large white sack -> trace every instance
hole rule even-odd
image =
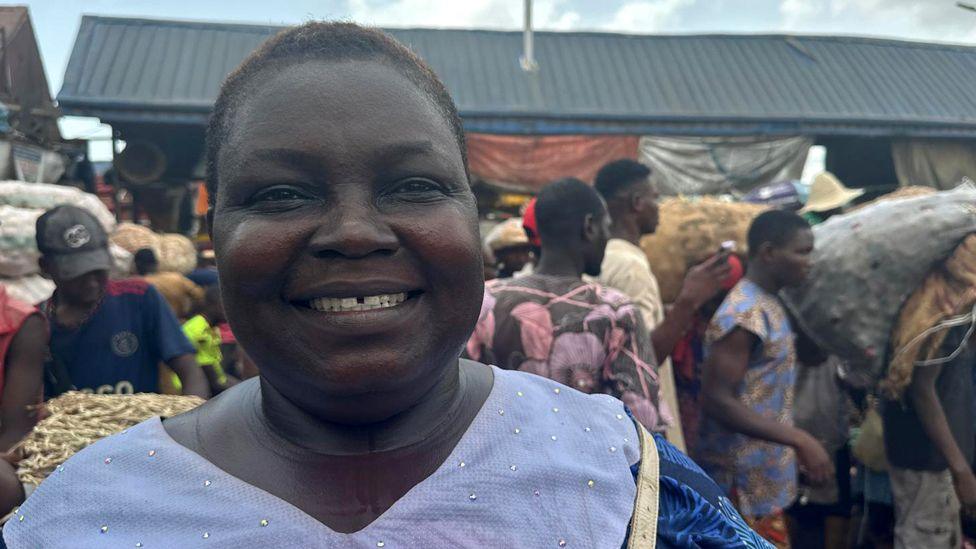
[[[62,185],[38,183],[29,183],[18,181],[0,181],[0,205],[7,205],[22,208],[49,210],[61,205],[73,205],[84,209],[91,213],[103,226],[109,235],[115,230],[116,221],[113,215],[97,196],[82,191],[76,188]]]

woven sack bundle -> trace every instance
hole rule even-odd
[[[737,251],[743,254],[747,252],[747,233],[753,219],[770,207],[756,204],[728,202],[709,197],[694,199],[676,197],[660,200],[660,220],[656,233],[643,238],[641,244],[660,286],[662,300],[667,303],[673,302],[680,291],[685,275],[690,268],[718,252],[722,243],[729,240],[737,242]]]
[[[165,272],[177,272],[185,275],[197,267],[197,251],[195,246],[189,238],[179,234],[164,234],[159,236],[159,270]]]
[[[147,248],[152,249],[159,259],[160,253],[160,236],[147,227],[132,223],[124,222],[126,223],[120,223],[114,232],[110,237],[111,242],[119,246],[132,254],[134,254],[141,249]]]
[[[19,463],[17,472],[22,484],[38,485],[60,465],[76,453],[94,442],[156,416],[169,417],[188,411],[205,402],[198,397],[149,394],[121,395],[95,395],[78,392],[69,392],[45,403],[45,417],[18,447],[24,457]]]
[[[902,306],[921,285],[928,274],[952,255],[964,238],[976,231],[976,188],[966,184],[954,190],[900,199],[886,200],[848,214],[834,217],[814,228],[816,244],[811,275],[802,287],[785,291],[783,297],[802,329],[825,350],[847,361],[858,383],[866,384],[879,380],[885,370],[885,355]]]

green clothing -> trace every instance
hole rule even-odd
[[[211,326],[203,315],[197,315],[185,322],[182,327],[184,333],[196,350],[196,360],[202,366],[212,366],[217,374],[218,382],[222,385],[226,384],[227,379],[222,367],[221,338],[218,328]]]

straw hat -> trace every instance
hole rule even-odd
[[[507,248],[525,246],[529,246],[529,240],[522,224],[522,218],[515,217],[507,220],[494,227],[485,238],[485,244],[494,252]]]
[[[807,202],[801,213],[814,212],[824,212],[843,207],[864,194],[864,189],[850,189],[845,186],[830,172],[824,172],[816,176],[812,184]]]

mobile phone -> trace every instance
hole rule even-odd
[[[730,254],[735,252],[737,247],[736,241],[732,240],[729,240],[722,242],[720,248],[719,253],[725,253]]]

